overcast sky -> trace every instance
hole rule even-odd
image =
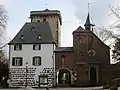
[[[72,46],[72,32],[80,25],[84,25],[87,16],[88,10],[88,1],[90,4],[90,14],[95,25],[98,26],[103,26],[107,27],[107,26],[115,21],[115,17],[114,19],[111,15],[110,17],[110,11],[108,5],[118,5],[119,2],[120,4],[120,0],[0,0],[0,4],[3,4],[8,12],[9,20],[7,28],[8,36],[12,39],[17,33],[24,24],[29,21],[29,19],[30,11],[37,10],[44,10],[45,8],[52,9],[56,9],[61,11],[62,18],[62,22],[63,22],[61,30],[62,30],[62,37],[61,35],[62,42],[62,46]],[[47,6],[45,5],[46,3],[47,5]]]

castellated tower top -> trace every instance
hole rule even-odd
[[[33,18],[38,18],[41,17],[39,18],[45,17],[43,18],[52,17],[50,18],[58,17],[61,25],[62,25],[62,20],[61,15],[59,10],[54,10],[44,9],[46,10],[36,11],[31,11],[30,14],[31,22],[33,22]]]
[[[50,27],[52,32],[53,38],[55,39],[57,47],[58,46],[62,45],[61,44],[61,30],[62,20],[61,15],[59,10],[54,10],[44,9],[46,10],[36,11],[31,11],[30,14],[31,22],[49,22]]]

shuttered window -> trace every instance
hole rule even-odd
[[[37,44],[33,45],[33,50],[41,50],[41,45],[40,44]]]
[[[13,57],[12,60],[12,66],[22,66],[23,61],[22,57]]]
[[[22,45],[14,45],[14,50],[18,51],[21,50],[22,50]]]
[[[41,57],[40,56],[37,56],[33,57],[33,65],[36,66],[40,66],[41,64]]]

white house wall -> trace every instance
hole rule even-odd
[[[26,77],[26,69],[25,68],[26,68],[26,62],[28,62],[28,65],[27,66],[28,66],[28,77],[29,77],[29,74],[31,75],[31,78],[33,78],[33,79],[30,79],[31,81],[29,81],[29,79],[28,79],[28,83],[30,82],[31,84],[27,84],[34,87],[38,87],[39,84],[38,83],[39,81],[38,75],[40,75],[43,74],[46,75],[47,74],[48,75],[48,80],[49,80],[49,76],[50,78],[54,76],[52,74],[53,74],[53,71],[55,71],[53,70],[55,66],[54,64],[56,63],[53,60],[56,60],[54,59],[54,47],[55,47],[54,44],[41,44],[41,50],[36,51],[36,50],[33,50],[33,45],[32,44],[24,44],[24,45],[22,45],[22,50],[21,51],[16,51],[14,50],[14,45],[10,45],[9,49],[10,48],[10,64],[9,67],[10,67],[10,77],[11,79],[10,79],[9,87],[19,87],[19,86],[22,86],[25,85],[26,83],[25,83],[25,77]],[[12,66],[12,57],[23,57],[23,65],[22,66]],[[40,56],[41,57],[41,66],[34,66],[32,65],[32,60],[34,56]],[[53,81],[50,80],[49,82],[51,82],[49,83],[49,86],[52,86],[53,83]],[[24,77],[24,79],[21,79],[21,75],[22,75],[22,77]],[[49,73],[52,73],[49,75]],[[31,72],[29,73],[29,71]],[[20,82],[22,82],[20,83]],[[54,66],[53,66],[54,65]],[[18,82],[19,82],[19,83]],[[24,83],[23,82],[24,82]],[[51,83],[52,82],[52,83]]]

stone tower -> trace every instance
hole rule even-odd
[[[60,11],[56,10],[52,10],[46,9],[42,11],[31,11],[30,14],[31,22],[47,22],[45,21],[49,22],[52,32],[53,38],[55,39],[57,47],[58,46],[62,45],[61,44],[61,29],[62,21]]]

